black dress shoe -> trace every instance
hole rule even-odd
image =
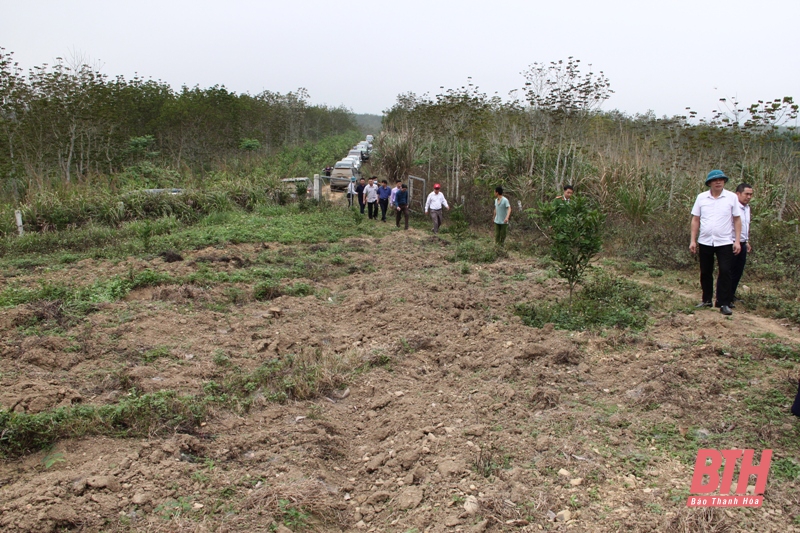
[[[722,314],[727,316],[732,315],[732,312],[729,306],[725,305],[723,305],[722,307],[721,305],[720,311]]]
[[[710,302],[702,302],[694,306],[697,308],[712,307],[712,303]]]

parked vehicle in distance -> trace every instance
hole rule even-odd
[[[360,161],[365,161],[369,159],[369,155],[367,151],[357,148],[359,149],[353,149],[348,152],[348,157],[356,157]]]
[[[345,166],[347,165],[338,166],[340,162],[339,162],[332,172],[330,179],[330,191],[339,190],[345,191],[352,177],[360,178],[360,174],[358,170],[352,166]]]
[[[344,160],[354,161],[353,162],[354,166],[356,169],[360,169],[361,165],[361,158],[358,156],[347,156]]]
[[[374,139],[373,135],[367,135],[366,137],[366,141],[372,143]]]

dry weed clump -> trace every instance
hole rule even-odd
[[[530,400],[532,406],[547,409],[555,408],[559,404],[560,396],[557,390],[553,389],[537,388],[532,394]]]
[[[672,368],[663,366],[646,376],[640,385],[628,391],[628,396],[640,405],[657,404],[669,402],[684,407],[687,403],[684,392],[685,385],[693,381],[685,368]],[[713,383],[708,392],[716,394],[711,389],[717,383]]]
[[[561,350],[555,355],[553,359],[554,363],[558,364],[562,364],[577,365],[582,361],[583,357],[579,351],[573,347],[569,347],[569,348]]]
[[[209,533],[212,531],[222,532],[227,530],[214,525],[209,525],[205,516],[199,524],[196,518],[175,517],[167,521],[161,519],[144,524],[137,524],[137,530],[149,533]]]
[[[188,285],[182,285],[178,286],[172,285],[168,285],[156,288],[151,292],[151,300],[169,301],[177,303],[184,303],[188,301],[206,302],[212,299],[205,289]]]
[[[350,380],[354,371],[362,366],[367,357],[362,350],[350,350],[343,353],[319,350],[305,350],[297,355],[292,365],[292,396],[296,399],[311,399],[343,388]]]
[[[325,524],[337,525],[343,527],[351,523],[351,517],[348,507],[342,502],[337,489],[319,480],[304,478],[273,485],[268,485],[256,490],[245,499],[242,505],[243,509],[258,509],[270,515],[275,519],[279,521],[288,516],[298,520],[308,520],[312,518]],[[303,515],[308,518],[302,519]]]
[[[676,515],[666,518],[659,529],[666,533],[725,533],[734,531],[734,526],[721,509],[711,508],[700,508],[696,509],[682,508]]]
[[[519,507],[511,501],[497,496],[488,496],[479,500],[482,516],[498,523],[505,523],[510,520],[518,521],[522,519],[523,515]],[[526,520],[525,524],[518,524],[523,525],[528,524]]]
[[[50,301],[44,300],[40,300],[27,304],[28,309],[32,311],[34,316],[40,321],[44,322],[49,321],[53,321],[61,325],[64,320],[63,305],[61,300]]]

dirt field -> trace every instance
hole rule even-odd
[[[268,361],[290,357],[335,360],[344,366],[365,368],[342,383],[323,375],[322,397],[273,403],[256,389],[249,410],[215,407],[199,428],[143,439],[92,437],[60,441],[51,449],[0,463],[0,528],[4,531],[527,531],[800,531],[797,478],[772,470],[762,509],[686,509],[697,448],[771,447],[781,464],[790,466],[800,433],[786,403],[795,393],[784,377],[792,364],[764,355],[763,340],[800,344],[797,328],[738,309],[730,320],[709,309],[692,314],[657,311],[645,332],[574,332],[526,327],[512,311],[514,303],[566,294],[565,284],[545,271],[535,259],[514,254],[495,263],[467,265],[446,261],[453,245],[419,229],[338,243],[339,273],[289,280],[311,286],[314,294],[255,301],[249,283],[236,283],[234,274],[267,253],[276,258],[323,252],[331,245],[248,244],[181,252],[184,260],[167,263],[158,257],[114,262],[88,259],[61,269],[15,276],[14,283],[36,285],[40,279],[86,284],[95,279],[147,268],[181,277],[203,268],[228,275],[226,285],[165,285],[139,289],[57,334],[27,334],[20,326],[35,309],[27,305],[4,311],[0,324],[0,404],[7,409],[33,414],[60,406],[114,404],[134,389],[146,393],[165,389],[198,396],[232,372],[249,372]],[[760,425],[753,398],[776,397],[784,419]],[[226,308],[211,305],[235,290],[243,296]],[[693,298],[691,280],[669,299]]]

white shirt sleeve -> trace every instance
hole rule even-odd
[[[698,218],[701,214],[700,207],[700,195],[698,195],[692,208],[691,213],[694,216],[698,216]]]
[[[733,217],[741,217],[742,215],[742,210],[738,201],[738,199],[734,199],[733,203],[732,214]]]

